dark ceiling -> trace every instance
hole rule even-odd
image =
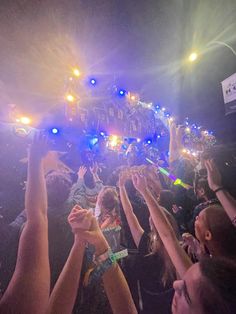
[[[25,111],[44,114],[63,99],[65,88],[65,80],[72,66],[78,65],[84,74],[97,76],[102,80],[120,85],[130,90],[139,92],[142,100],[158,102],[182,118],[187,116],[195,122],[203,125],[216,132],[218,137],[225,140],[235,140],[236,132],[235,115],[224,117],[224,106],[220,82],[227,77],[236,72],[236,57],[231,50],[223,45],[213,44],[214,40],[226,43],[236,49],[236,0],[112,0],[1,0],[0,13],[0,104],[3,110],[10,103],[15,103]],[[186,58],[192,50],[197,50],[201,55],[195,64],[186,63]]]

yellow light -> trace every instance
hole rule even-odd
[[[31,119],[27,117],[24,116],[19,119],[16,119],[20,121],[20,123],[24,124],[25,125],[29,125],[31,123]]]
[[[185,149],[182,150],[183,153],[187,153],[187,150]]]
[[[190,133],[191,131],[189,127],[185,128],[186,133]]]
[[[79,77],[81,73],[80,72],[78,68],[74,68],[73,71],[74,76]]]
[[[131,95],[130,99],[132,100],[130,101],[135,101],[136,99],[135,95]]]
[[[74,102],[75,101],[75,97],[71,94],[67,94],[66,96],[66,100],[69,102]]]
[[[118,142],[118,137],[116,135],[112,135],[110,138],[110,146],[113,147],[117,146]]]
[[[175,120],[173,119],[175,118],[171,117],[169,118],[169,122],[171,122]]]
[[[195,52],[194,52],[190,54],[188,60],[191,62],[193,62],[197,60],[198,56],[199,55]]]

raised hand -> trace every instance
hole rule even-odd
[[[83,179],[85,174],[86,174],[87,170],[88,169],[84,166],[81,166],[79,169],[78,173],[76,174],[78,174],[78,178],[81,179]]]
[[[214,161],[211,159],[212,160],[207,160],[206,159],[205,164],[207,171],[207,175],[209,187],[214,191],[216,190],[220,187],[222,187],[222,178],[220,173]]]
[[[30,157],[33,157],[34,159],[38,159],[40,160],[46,156],[48,152],[48,140],[45,134],[41,131],[35,133],[32,143],[31,142],[29,153],[30,153]]]
[[[99,168],[97,162],[94,162],[92,167],[90,167],[90,170],[93,175],[97,175],[98,173]]]
[[[118,181],[119,188],[120,188],[124,187],[127,180],[129,176],[129,174],[127,172],[123,171],[121,171],[119,175],[119,183]]]
[[[92,215],[91,211],[82,208],[78,205],[77,205],[75,206],[74,206],[68,218],[68,221],[71,226],[72,230],[74,234],[78,233],[79,230],[89,230],[91,226],[91,219],[93,215]]]
[[[134,186],[141,194],[145,192],[146,190],[147,192],[148,187],[146,177],[138,173],[134,173],[132,176],[132,181],[134,185]]]

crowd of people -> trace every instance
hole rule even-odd
[[[36,133],[28,152],[28,165],[25,195],[25,209],[9,224],[1,224],[0,270],[1,295],[0,304],[0,313],[41,313],[64,314],[68,313],[167,314],[229,314],[236,313],[236,219],[235,166],[224,156],[222,147],[214,147],[196,157],[182,155],[183,146],[180,128],[171,122],[168,171],[180,181],[174,181],[160,170],[160,162],[123,165],[102,177],[101,170],[96,162],[90,165],[81,165],[78,170],[76,182],[66,168],[55,171],[48,168],[45,161],[48,153],[47,137],[41,132]]]

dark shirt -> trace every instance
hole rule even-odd
[[[137,272],[139,275],[140,288],[143,306],[143,310],[142,313],[149,314],[155,313],[162,314],[166,314],[171,313],[171,307],[174,291],[172,286],[172,282],[167,283],[166,286],[163,285],[162,280],[162,276],[164,269],[164,265],[163,260],[158,253],[154,254],[149,254],[149,246],[150,238],[148,234],[144,233],[140,241],[138,249],[139,253],[139,259],[137,265]]]

